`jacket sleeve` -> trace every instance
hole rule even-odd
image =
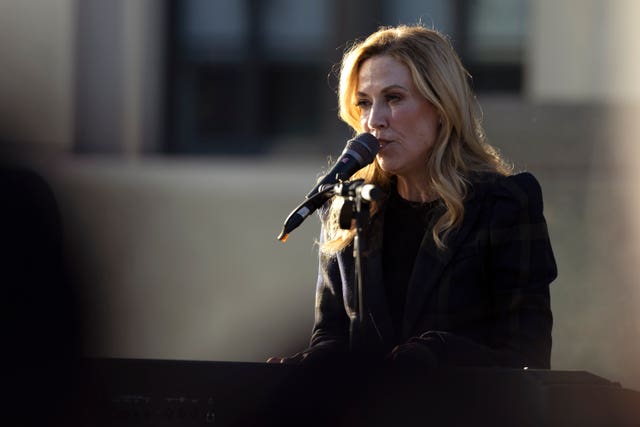
[[[346,313],[343,297],[343,281],[338,256],[320,253],[315,302],[315,320],[310,343],[310,351],[321,348],[326,349],[330,348],[339,352],[346,351],[348,347],[349,333],[349,319]]]
[[[491,311],[488,315],[492,326],[486,343],[479,343],[452,332],[428,331],[408,341],[413,344],[421,343],[435,353],[440,364],[475,366],[490,366],[550,368],[552,316],[550,306],[549,285],[558,274],[544,217],[541,189],[537,181],[531,174],[524,173],[497,180],[489,196],[491,209],[489,220],[486,261],[488,288],[492,300]]]
[[[550,364],[552,317],[550,306],[549,285],[557,276],[557,270],[543,213],[542,193],[538,181],[530,174],[524,173],[504,179],[496,190],[489,235],[490,249],[489,264],[491,292],[494,300],[495,325],[491,344],[502,351],[500,359],[501,364],[548,368]]]

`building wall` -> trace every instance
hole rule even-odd
[[[528,96],[536,102],[637,102],[640,98],[640,82],[637,78],[640,73],[640,42],[637,36],[637,21],[640,16],[640,4],[632,0],[616,0],[612,1],[596,0],[544,0],[530,2],[531,26],[529,37],[527,84]]]
[[[311,325],[316,267],[313,239],[317,231],[317,220],[306,222],[284,246],[274,240],[282,221],[326,164],[325,154],[275,155],[257,158],[186,158],[142,155],[161,139],[159,113],[152,108],[160,97],[153,61],[140,65],[138,54],[161,33],[153,3],[113,2],[110,15],[96,14],[99,9],[82,10],[74,0],[4,0],[0,5],[0,142],[33,147],[28,162],[48,178],[60,203],[73,265],[81,280],[88,354],[103,356],[260,361],[270,355],[291,352],[305,345]],[[553,366],[559,369],[585,369],[640,389],[639,298],[634,266],[640,256],[638,177],[633,164],[638,155],[633,136],[638,134],[637,82],[631,81],[637,67],[632,26],[638,7],[631,1],[531,1],[531,32],[525,97],[482,95],[488,138],[521,168],[533,171],[543,184],[547,218],[561,274],[551,288],[555,316]],[[100,24],[115,48],[107,52],[83,50],[77,16],[110,17],[112,21]],[[85,147],[95,154],[70,154]],[[105,98],[91,98],[91,90],[98,90]]]
[[[529,77],[527,99],[540,106],[558,105],[570,110],[585,112],[581,120],[566,122],[560,113],[555,127],[546,130],[548,163],[557,165],[565,178],[553,181],[547,191],[557,194],[566,214],[565,220],[557,224],[557,233],[562,237],[560,273],[555,292],[556,331],[556,366],[580,366],[638,384],[640,380],[640,313],[640,292],[635,265],[640,256],[640,193],[636,184],[639,178],[636,161],[640,156],[640,149],[635,140],[640,130],[640,40],[637,36],[637,22],[640,17],[640,3],[628,0],[605,1],[595,0],[531,1],[533,23],[530,35]],[[569,127],[580,134],[573,133],[577,140],[557,140]],[[562,193],[556,193],[567,182],[573,183]]]
[[[0,4],[0,60],[2,64],[0,72],[0,140],[4,144],[14,144],[36,146],[47,151],[64,151],[71,149],[74,121],[74,65],[75,27],[74,14],[76,1],[70,0],[53,0],[44,2],[36,0],[3,0]]]

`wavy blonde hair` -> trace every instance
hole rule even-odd
[[[491,172],[509,176],[512,168],[504,162],[497,151],[487,143],[481,123],[481,115],[479,106],[469,84],[470,77],[447,38],[435,30],[417,26],[382,27],[361,42],[354,43],[344,54],[340,69],[339,86],[339,117],[358,133],[363,131],[356,96],[360,66],[366,60],[374,56],[387,55],[406,65],[418,90],[435,108],[441,119],[435,142],[430,150],[426,168],[430,186],[434,192],[444,203],[446,210],[436,222],[432,231],[434,241],[439,249],[446,249],[446,236],[463,221],[464,211],[463,202],[467,194],[470,174],[476,172]],[[342,230],[339,226],[340,203],[333,202],[325,222],[325,233],[321,250],[325,253],[335,253],[349,245],[355,234],[355,229]],[[374,162],[353,175],[352,179],[362,179],[388,190],[392,179]],[[372,205],[372,214],[379,207]]]

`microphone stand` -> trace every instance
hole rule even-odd
[[[344,202],[339,214],[339,228],[350,230],[355,221],[355,232],[353,248],[353,254],[355,265],[356,291],[353,296],[352,306],[354,307],[354,313],[350,317],[349,340],[349,350],[351,354],[365,351],[365,334],[367,321],[366,292],[364,284],[366,270],[363,265],[366,261],[365,253],[367,249],[367,243],[362,233],[364,226],[369,222],[370,203],[382,199],[383,191],[371,184],[365,184],[363,179],[351,181],[341,181],[320,186],[318,192],[309,197],[293,210],[286,220],[281,233],[277,238],[283,242],[287,240],[290,232],[301,224],[309,215],[334,195],[343,198]]]
[[[350,320],[349,341],[349,349],[351,354],[362,352],[365,348],[365,334],[368,314],[365,281],[365,270],[364,266],[366,259],[367,243],[362,231],[364,227],[368,222],[370,214],[370,202],[380,199],[382,195],[382,191],[373,185],[365,184],[363,180],[357,180],[350,182],[346,181],[338,184],[334,187],[334,194],[345,199],[341,209],[339,219],[340,227],[344,229],[350,229],[353,220],[355,227],[355,232],[353,250],[353,254],[355,265],[356,292],[353,298],[354,313]]]

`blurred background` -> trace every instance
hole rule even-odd
[[[5,163],[26,165],[41,174],[51,186],[61,212],[67,254],[76,280],[83,321],[85,355],[95,356],[242,361],[263,361],[270,356],[292,353],[305,347],[312,327],[316,270],[318,220],[312,217],[283,244],[275,240],[285,217],[308,191],[332,155],[335,159],[351,133],[337,118],[335,68],[347,43],[385,25],[424,23],[448,34],[471,74],[483,111],[488,140],[520,169],[534,172],[543,186],[546,215],[560,273],[551,288],[555,319],[552,365],[555,369],[586,370],[633,388],[640,389],[640,195],[638,170],[640,121],[640,2],[627,0],[0,0],[0,152]]]

